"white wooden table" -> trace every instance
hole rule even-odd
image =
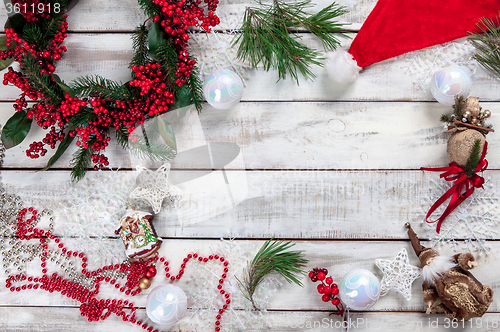
[[[203,135],[194,135],[182,142],[183,132],[176,132],[181,149],[219,142],[235,143],[241,150],[240,159],[225,169],[226,177],[237,184],[231,188],[233,195],[245,197],[241,203],[217,215],[206,214],[201,222],[191,223],[188,215],[182,224],[175,210],[164,208],[155,220],[156,230],[165,242],[161,254],[168,256],[173,266],[178,266],[185,255],[192,250],[206,254],[223,238],[235,238],[239,241],[247,240],[259,247],[265,239],[273,237],[293,240],[309,259],[308,268],[327,267],[338,282],[352,268],[365,268],[382,277],[374,262],[376,258],[393,259],[401,248],[407,248],[412,264],[419,265],[406,236],[404,222],[411,221],[417,233],[427,234],[427,228],[422,226],[422,209],[439,175],[421,172],[420,166],[446,166],[446,135],[439,120],[440,114],[451,110],[434,101],[429,93],[415,88],[412,77],[401,70],[406,60],[401,58],[388,60],[365,69],[354,85],[342,86],[332,83],[321,68],[314,68],[317,78],[314,82],[301,81],[299,88],[291,81],[277,82],[277,73],[253,71],[247,79],[242,102],[230,110],[218,110],[206,105],[199,116]],[[132,55],[130,32],[145,19],[135,0],[81,0],[68,17],[70,32],[65,42],[68,51],[57,67],[57,74],[67,81],[82,75],[99,74],[112,79],[127,81],[129,73],[127,66]],[[142,330],[111,316],[103,322],[90,323],[80,316],[79,303],[62,296],[39,291],[12,293],[4,288],[5,276],[0,268],[0,331],[137,331]],[[448,331],[444,316],[425,316],[421,292],[421,279],[414,283],[411,302],[392,291],[366,312],[352,312],[351,317],[359,323],[352,331]],[[340,331],[324,323],[323,318],[338,320],[337,316],[328,316],[331,305],[323,303],[313,284],[304,277],[305,288],[284,284],[267,308],[271,331]],[[27,144],[42,137],[41,130],[33,130],[23,144],[7,151],[1,174],[4,185],[27,201],[37,193],[64,188],[69,178],[69,154],[61,158],[50,172],[35,172],[46,164],[47,157],[32,161],[24,156]],[[498,303],[500,291],[498,279],[500,242],[491,239],[491,254],[480,258],[474,275],[495,290],[495,301],[481,321],[455,329],[459,331],[498,331],[500,318]],[[480,98],[482,106],[493,111],[492,123],[498,126],[500,82],[483,70],[477,69],[471,94]],[[339,0],[351,11],[343,17],[356,31],[376,4],[375,0]],[[495,132],[489,136],[489,170],[486,175],[497,188],[500,181],[500,138]],[[209,162],[183,158],[172,161],[173,174],[179,176],[213,169]],[[107,149],[112,168],[122,168],[123,175],[132,173],[135,167],[125,151],[113,144]],[[0,91],[0,125],[13,114],[12,104],[18,93],[17,88],[1,86]],[[239,12],[251,2],[247,0],[232,0],[227,4],[221,0],[220,11]],[[198,326],[185,319],[171,330],[213,331],[213,326]],[[143,317],[146,292],[133,299]],[[307,33],[302,38],[309,44],[319,48],[319,43]],[[110,289],[103,289],[102,296],[117,297]],[[0,10],[0,22],[4,22],[7,16],[3,6]],[[318,8],[330,4],[329,0],[317,0]],[[122,241],[110,235],[108,242]],[[451,250],[444,246],[442,253],[452,254]],[[161,284],[161,278],[156,278],[153,285]],[[234,28],[221,22],[221,28]],[[239,181],[246,179],[246,186]],[[439,325],[433,322],[439,317]]]

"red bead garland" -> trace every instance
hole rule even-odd
[[[97,299],[101,281],[109,283],[126,295],[134,296],[140,293],[139,280],[144,276],[151,278],[157,275],[156,264],[158,260],[163,263],[166,277],[173,281],[178,280],[183,276],[186,265],[190,260],[194,259],[204,263],[217,259],[224,267],[223,272],[217,286],[226,303],[219,309],[215,324],[215,331],[220,331],[221,319],[222,315],[231,303],[230,296],[223,288],[224,281],[227,277],[229,263],[224,258],[217,255],[210,255],[206,257],[200,257],[197,253],[189,254],[184,258],[179,271],[175,276],[170,274],[169,262],[163,257],[155,256],[143,261],[126,262],[119,264],[104,266],[95,270],[87,270],[87,257],[82,253],[70,250],[50,231],[45,231],[35,227],[39,217],[38,211],[31,207],[28,209],[24,208],[18,214],[16,226],[16,234],[22,242],[38,238],[41,248],[40,255],[42,277],[34,277],[21,274],[9,276],[6,281],[6,287],[12,292],[19,292],[23,290],[42,289],[51,293],[58,292],[81,303],[80,309],[82,317],[87,317],[89,322],[103,320],[113,314],[128,322],[136,324],[149,332],[153,332],[153,327],[135,318],[136,309],[133,303],[127,300],[109,299]],[[56,273],[48,274],[46,262],[49,251],[48,243],[54,241],[61,253],[70,257],[78,258],[81,262],[81,274],[91,280],[91,287],[86,287],[77,282],[68,280]],[[127,276],[127,281],[122,285],[118,279],[108,276],[113,270]],[[21,285],[16,287],[14,283],[25,282]],[[27,218],[28,213],[32,215]]]

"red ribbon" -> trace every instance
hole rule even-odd
[[[467,176],[464,169],[452,162],[448,167],[434,168],[426,168],[422,167],[421,170],[437,172],[445,172],[440,175],[440,178],[443,178],[447,181],[454,181],[454,185],[432,205],[426,216],[426,223],[437,223],[436,232],[440,232],[441,225],[445,218],[467,198],[474,192],[475,188],[482,188],[485,181],[483,177],[476,174],[487,169],[488,164],[487,160],[484,159],[487,151],[487,142],[485,142],[482,154],[479,162],[475,169],[475,173],[470,177]],[[449,204],[441,216],[437,219],[433,221],[429,221],[428,219],[431,214],[450,197],[451,197]]]

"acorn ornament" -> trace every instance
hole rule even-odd
[[[482,110],[477,97],[456,97],[452,115],[442,115],[440,120],[448,124],[448,130],[451,134],[447,146],[447,155],[450,162],[449,167],[429,168],[420,168],[423,170],[437,172],[443,172],[440,177],[453,182],[453,186],[431,206],[425,218],[426,222],[431,223],[437,222],[436,230],[439,234],[441,225],[445,218],[457,207],[474,192],[475,188],[483,188],[484,178],[478,174],[486,170],[488,163],[485,158],[488,144],[487,145],[486,136],[489,132],[493,132],[492,126],[485,123],[485,119],[491,117],[491,112],[488,110]],[[434,220],[429,220],[429,218],[436,209],[447,201],[449,199],[448,205],[440,217]]]

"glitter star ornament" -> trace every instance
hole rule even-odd
[[[166,163],[154,171],[151,170],[139,165],[135,167],[139,173],[138,178],[139,185],[130,195],[131,198],[142,199],[146,200],[151,206],[155,214],[159,213],[164,199],[167,198],[174,202],[181,199],[181,197],[177,188],[168,183],[168,177],[170,170],[170,163]]]
[[[397,291],[405,297],[409,301],[411,298],[411,286],[414,280],[421,276],[421,269],[415,266],[409,264],[409,260],[407,252],[405,248],[403,248],[393,261],[381,259],[377,259],[375,262],[376,266],[384,273],[381,283],[381,292],[380,296],[384,296],[392,289]]]

